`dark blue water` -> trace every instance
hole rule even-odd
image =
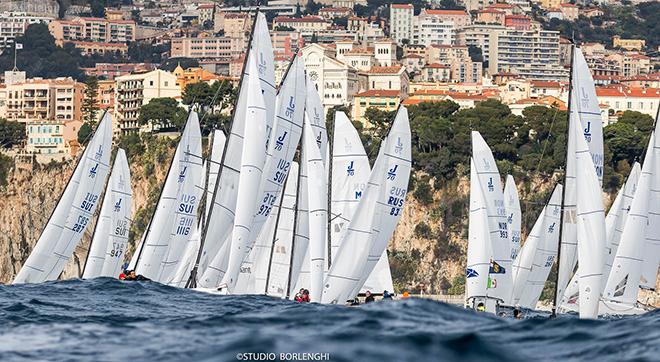
[[[237,353],[268,353],[295,352],[327,353],[331,361],[540,361],[570,360],[593,361],[660,360],[660,313],[655,312],[640,316],[608,321],[581,321],[569,315],[552,320],[542,317],[519,321],[503,319],[428,300],[412,299],[401,301],[372,303],[355,308],[338,306],[306,305],[260,296],[219,296],[168,287],[154,283],[122,282],[107,278],[85,281],[75,280],[34,285],[0,286],[0,361],[42,360],[55,361],[79,360],[102,361],[197,361],[237,361]]]

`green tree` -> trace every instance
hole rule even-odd
[[[78,132],[77,137],[78,143],[81,145],[86,145],[90,140],[93,133],[93,131],[92,126],[88,123],[83,123]]]
[[[3,154],[0,154],[0,187],[4,187],[7,186],[7,180],[11,171],[14,166],[14,163],[12,158],[7,156]]]
[[[19,145],[26,140],[26,132],[25,125],[21,123],[17,122],[8,121],[4,118],[0,118],[0,148],[9,148],[14,146]]]
[[[140,113],[138,119],[139,125],[153,124],[153,125],[162,129],[173,127],[177,129],[182,129],[185,123],[187,117],[187,113],[185,109],[178,106],[176,100],[169,98],[154,98],[148,103],[140,108]]]
[[[82,104],[81,109],[83,113],[83,120],[86,122],[96,122],[96,116],[99,110],[99,107],[97,103],[98,95],[98,79],[92,75],[91,77],[87,77],[85,82],[86,86],[83,100]]]

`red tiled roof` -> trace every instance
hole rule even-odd
[[[554,81],[532,81],[530,82],[531,86],[538,88],[560,88],[561,86],[560,82]]]
[[[619,87],[597,87],[596,92],[597,96],[614,97],[628,97],[651,98],[660,98],[660,89],[656,88]]]
[[[568,7],[577,8],[577,5],[568,3],[563,3],[559,5],[562,7]]]
[[[392,9],[393,8],[400,9],[413,9],[413,5],[411,4],[391,4]]]
[[[396,90],[368,90],[363,92],[362,92],[355,95],[355,97],[397,97],[397,99],[400,95],[400,91]]]
[[[495,8],[508,9],[512,9],[514,5],[502,3],[495,3],[497,4],[490,5],[486,8]]]
[[[488,13],[501,14],[505,13],[505,12],[493,9],[487,9],[489,8],[482,10],[478,11],[478,13]]]
[[[433,63],[425,66],[425,68],[443,69],[447,69],[451,67],[450,66],[443,64]]]
[[[321,8],[318,13],[322,12],[340,12],[338,11],[347,12],[351,12],[352,10],[351,8],[345,7],[329,7],[325,8]]]
[[[462,15],[469,16],[467,12],[463,10],[445,10],[429,9],[425,9],[426,14],[431,15]]]
[[[325,24],[326,20],[320,17],[316,16],[307,16],[300,18],[296,18],[286,17],[280,16],[282,17],[277,17],[273,20],[278,23],[285,22],[283,23],[290,22],[300,22],[315,23],[319,23],[321,22]]]
[[[368,73],[371,74],[396,74],[404,67],[400,66],[383,66],[385,67],[378,66],[374,66],[369,69]]]

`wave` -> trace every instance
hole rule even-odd
[[[596,360],[601,361],[656,360],[660,352],[660,313],[656,311],[642,315],[609,320],[584,321],[570,315],[551,319],[545,314],[530,312],[525,320],[504,319],[425,299],[410,299],[372,303],[356,307],[296,303],[264,296],[224,296],[170,287],[151,282],[124,282],[108,278],[73,280],[21,285],[0,286],[0,361],[35,360],[57,361],[68,360],[138,361],[188,360],[237,361],[237,353],[327,353],[331,361],[412,361],[427,360],[458,361],[515,361]]]

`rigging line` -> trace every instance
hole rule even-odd
[[[548,134],[548,135],[545,140],[541,155],[539,159],[535,173],[539,174],[540,172],[541,163],[543,159],[548,146],[550,137],[552,136],[552,132],[555,122],[557,114],[559,110],[558,106],[555,110]],[[570,103],[570,98],[569,101]]]

